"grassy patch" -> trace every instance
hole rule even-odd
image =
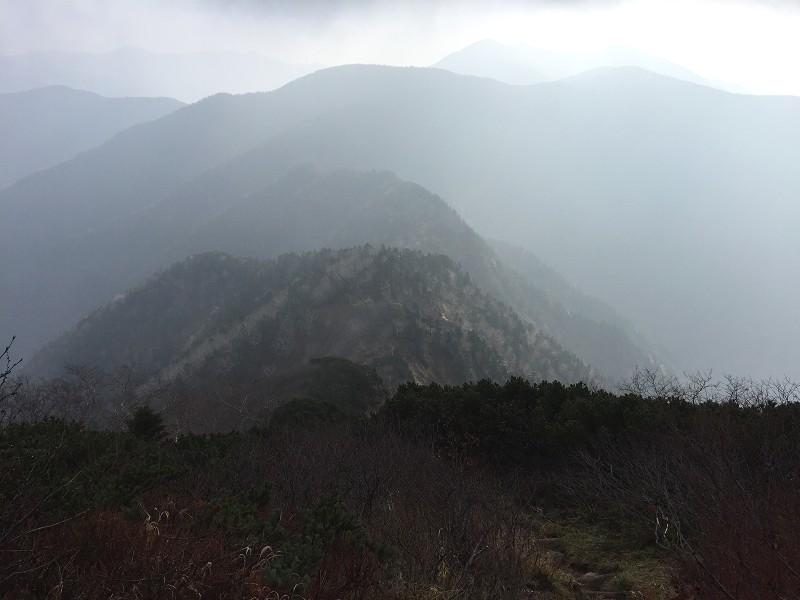
[[[588,523],[576,516],[550,518],[539,517],[538,532],[541,538],[548,540],[548,544],[564,555],[564,570],[572,573],[576,578],[585,573],[611,574],[603,586],[604,590],[634,592],[645,598],[656,600],[668,600],[676,596],[671,581],[673,574],[668,556],[658,546],[637,544],[622,532],[610,530],[606,527]]]

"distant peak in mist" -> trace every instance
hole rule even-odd
[[[615,46],[592,52],[575,52],[543,49],[520,44],[508,45],[492,39],[482,39],[448,55],[433,65],[458,73],[492,78],[511,84],[529,84],[572,77],[581,73],[603,68],[626,67],[636,67],[661,75],[703,85],[714,85],[687,68],[667,60],[630,48]]]
[[[76,52],[50,52],[0,56],[0,92],[13,92],[56,85],[88,90],[110,97],[169,97],[192,102],[217,93],[243,93],[273,90],[321,66],[284,62],[255,53],[213,52],[178,53],[157,53],[128,45],[106,52],[98,53]]]

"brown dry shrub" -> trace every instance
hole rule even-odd
[[[194,599],[201,597],[228,598],[267,598],[272,591],[258,576],[265,556],[259,556],[259,550],[232,549],[222,533],[212,533],[194,537],[188,529],[180,524],[178,515],[161,514],[159,521],[128,521],[118,512],[94,512],[69,522],[31,535],[26,540],[29,545],[16,570],[6,576],[6,580],[0,587],[8,598],[85,598],[89,600],[160,598]]]

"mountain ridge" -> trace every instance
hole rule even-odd
[[[449,70],[456,73],[486,77],[514,85],[531,84],[568,78],[584,72],[600,68],[612,68],[632,66],[684,81],[719,88],[685,67],[667,60],[625,47],[614,46],[600,50],[583,52],[571,52],[551,50],[518,44],[506,44],[490,39],[484,39],[473,43],[442,58],[431,66]]]
[[[536,379],[591,380],[591,373],[579,360],[520,318],[514,311],[480,291],[450,258],[405,249],[363,247],[283,255],[273,260],[239,259],[217,252],[199,254],[175,264],[81,321],[74,329],[47,346],[30,361],[28,372],[38,375],[55,375],[65,363],[96,367],[109,371],[126,366],[137,369],[163,384],[178,380],[251,382],[254,391],[264,382],[310,360],[331,355],[373,368],[391,389],[406,381],[454,383],[515,374]]]
[[[0,56],[0,92],[11,92],[54,84],[89,89],[107,96],[166,96],[178,98],[186,102],[194,102],[218,92],[243,93],[273,89],[301,75],[317,69],[319,65],[296,64],[280,61],[255,53],[219,52],[184,53],[156,53],[133,47],[124,47],[102,53],[76,52],[42,52]]]
[[[547,263],[637,323],[644,333],[686,360],[676,368],[713,367],[724,372],[791,373],[794,331],[791,307],[780,299],[795,296],[783,273],[795,270],[792,226],[798,216],[790,200],[800,184],[795,171],[800,103],[791,99],[736,95],[672,81],[667,94],[650,80],[630,79],[635,92],[619,93],[618,86],[589,82],[561,82],[519,87],[432,70],[383,67],[342,67],[314,73],[272,93],[245,98],[219,98],[178,112],[180,116],[151,127],[159,130],[115,150],[114,167],[136,172],[138,181],[122,178],[123,186],[110,187],[95,179],[103,164],[95,157],[56,176],[37,177],[38,194],[0,193],[2,207],[41,205],[36,196],[57,188],[70,191],[53,210],[75,209],[53,221],[54,236],[39,217],[29,228],[41,232],[17,239],[21,250],[30,240],[45,239],[55,253],[57,232],[80,226],[95,229],[113,220],[125,220],[146,199],[148,205],[161,202],[211,205],[261,189],[297,163],[311,162],[323,169],[390,170],[450,200],[468,223],[479,224],[480,234],[530,248]],[[170,172],[151,169],[149,148],[161,143],[161,135],[175,160]],[[776,333],[769,356],[751,356],[748,341],[761,344],[755,332]],[[104,198],[103,211],[79,210],[70,196]],[[753,238],[757,231],[769,231],[770,243],[744,246],[737,240]],[[759,285],[742,286],[741,268]],[[768,298],[756,292],[760,285],[778,290]],[[685,299],[706,288],[691,310]],[[21,261],[45,252],[32,248]],[[756,211],[751,198],[759,197],[764,208]],[[714,297],[729,298],[721,311]],[[10,242],[7,255],[17,256]],[[729,148],[747,148],[732,155]],[[25,219],[16,220],[27,231]]]
[[[38,171],[45,170],[100,145],[118,133],[134,125],[159,118],[181,107],[183,103],[168,97],[137,97],[109,98],[89,91],[57,85],[0,95],[0,131],[3,135],[0,141],[0,189]]]
[[[308,165],[298,167],[260,191],[230,202],[226,210],[216,210],[204,216],[197,210],[196,221],[187,221],[184,208],[177,210],[173,218],[156,206],[134,226],[116,228],[99,238],[93,237],[61,257],[67,263],[98,264],[97,248],[106,248],[99,255],[108,265],[97,267],[93,288],[82,288],[83,306],[92,307],[136,283],[167,263],[212,249],[230,254],[266,259],[288,252],[306,252],[323,247],[338,249],[365,244],[406,248],[448,256],[457,262],[483,291],[506,303],[540,329],[569,347],[573,340],[563,335],[573,329],[577,317],[566,313],[558,302],[536,287],[538,282],[508,269],[489,246],[446,202],[415,183],[404,181],[387,172],[320,171]],[[623,332],[611,339],[600,333],[602,318],[592,323],[584,321],[585,335],[599,334],[604,343],[583,345],[579,354],[583,361],[596,366],[601,375],[614,382],[631,375],[634,365],[654,365],[656,360],[645,352]],[[607,361],[605,347],[612,343],[627,351],[630,360]],[[113,273],[113,279],[99,279],[102,272]]]

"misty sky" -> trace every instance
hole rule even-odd
[[[800,94],[800,0],[540,0],[493,2],[442,0],[293,0],[0,0],[0,54],[61,50],[98,52],[129,45],[160,52],[234,51],[256,52],[287,61],[330,65],[355,62],[428,65],[456,49],[485,38],[552,49],[584,51],[618,45],[642,50],[686,66],[707,80],[725,82],[745,92]]]

